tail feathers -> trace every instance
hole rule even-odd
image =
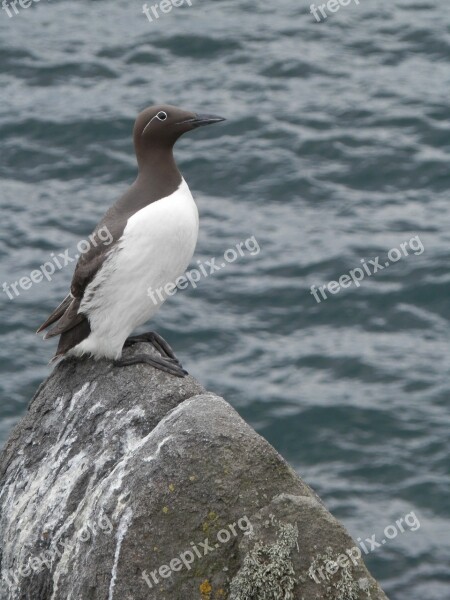
[[[45,322],[40,326],[36,332],[38,334],[40,333],[62,317],[65,312],[69,306],[73,298],[69,294],[51,314]]]
[[[80,300],[76,299],[72,299],[69,306],[53,327],[45,334],[44,338],[45,340],[59,335],[73,328],[85,319],[84,315],[78,313],[80,305]]]
[[[55,356],[49,361],[48,365],[52,365],[54,364],[63,358],[65,356],[62,354],[55,354]]]
[[[65,354],[80,343],[90,335],[91,331],[89,322],[83,314],[79,316],[83,318],[79,323],[67,331],[63,332],[60,337],[57,350],[51,362],[52,363],[64,357]]]

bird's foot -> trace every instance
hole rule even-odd
[[[145,333],[134,336],[129,337],[125,342],[124,347],[129,347],[137,343],[148,343],[152,345],[163,357],[169,358],[175,361],[176,363],[181,364],[171,347],[166,340],[156,332],[152,331]]]
[[[141,355],[128,359],[122,359],[116,362],[116,366],[127,366],[132,364],[136,364],[144,362],[162,370],[173,374],[180,377],[183,377],[188,374],[179,361],[171,347],[165,339],[153,330],[149,332],[129,337],[125,342],[124,347],[130,347],[137,343],[150,343],[161,356],[161,358],[145,355]]]
[[[117,367],[124,367],[143,363],[152,366],[157,369],[181,378],[185,377],[188,373],[179,363],[170,358],[156,357],[145,354],[139,354],[129,358],[121,359],[114,361],[114,365]]]

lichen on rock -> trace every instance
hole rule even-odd
[[[294,600],[293,592],[296,580],[295,573],[291,556],[293,549],[298,546],[298,526],[290,524],[278,523],[272,514],[270,523],[278,528],[277,537],[275,543],[269,544],[259,540],[244,558],[243,566],[230,584],[230,600]]]
[[[331,547],[327,547],[325,552],[321,554],[317,554],[312,561],[308,574],[317,584],[325,588],[322,597],[327,600],[358,600],[361,587],[354,577],[353,569],[349,560],[346,566],[339,566],[338,570],[334,573],[330,573],[326,567],[330,564],[337,564],[338,553],[334,553]],[[318,582],[317,573],[319,570],[323,580]]]

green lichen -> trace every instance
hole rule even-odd
[[[293,590],[296,582],[291,556],[293,548],[297,546],[298,530],[296,525],[277,523],[271,516],[271,525],[278,525],[277,540],[271,544],[266,544],[260,541],[256,542],[252,550],[248,552],[244,559],[242,567],[232,581],[230,587],[230,600],[294,600]]]
[[[210,511],[207,516],[203,524],[202,523],[202,528],[204,533],[209,533],[211,532],[211,528],[217,527],[218,525],[219,515],[217,515],[214,511]]]

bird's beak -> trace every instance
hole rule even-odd
[[[188,119],[177,124],[190,124],[191,128],[195,128],[212,124],[218,123],[226,120],[225,118],[214,115],[197,114],[192,118]]]

